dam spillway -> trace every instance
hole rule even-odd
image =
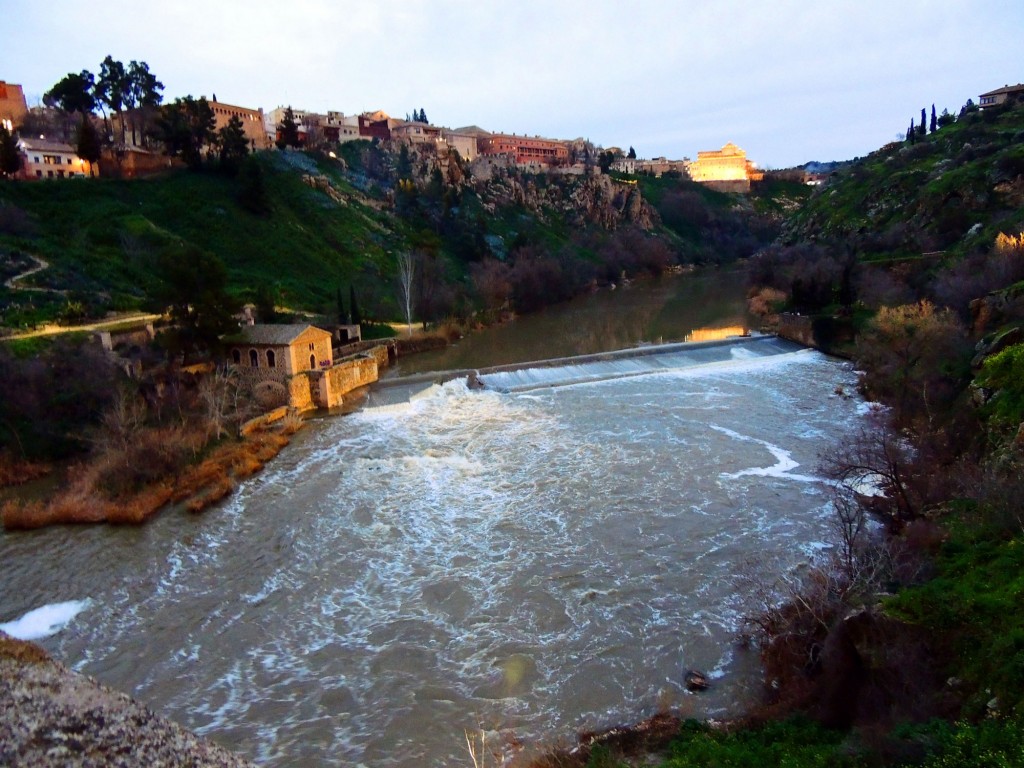
[[[818,452],[859,425],[858,403],[834,393],[856,381],[849,364],[766,337],[674,349],[651,345],[640,352],[480,373],[487,387],[470,391],[463,378],[439,384],[427,376],[404,401],[312,423],[264,472],[242,483],[225,503],[198,517],[172,510],[142,529],[108,528],[53,529],[0,536],[4,588],[0,593],[0,624],[43,606],[75,601],[83,607],[60,632],[40,641],[57,659],[133,695],[183,724],[266,765],[413,766],[466,763],[464,730],[487,729],[495,746],[571,739],[576,730],[639,720],[666,705],[699,717],[734,714],[760,691],[756,654],[736,642],[743,617],[754,608],[752,584],[766,585],[828,546],[828,495],[814,476]],[[687,692],[682,675],[690,667],[706,671],[712,687],[698,698]]]

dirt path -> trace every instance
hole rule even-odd
[[[142,324],[159,320],[162,316],[158,314],[149,314],[137,313],[91,323],[67,326],[52,324],[48,324],[30,331],[19,332],[6,336],[0,336],[0,341],[21,339],[62,334],[67,333],[96,331],[128,324]]]
[[[27,286],[17,285],[24,279],[49,267],[49,263],[38,257],[26,254],[26,256],[36,262],[36,266],[10,278],[4,283],[5,287],[11,290],[16,290],[64,294],[66,291],[41,287]]]

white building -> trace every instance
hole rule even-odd
[[[19,140],[18,147],[23,157],[23,166],[19,174],[20,179],[40,179],[86,177],[94,175],[94,170],[90,163],[78,157],[74,148],[67,144],[39,139],[24,138]]]

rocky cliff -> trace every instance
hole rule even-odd
[[[136,768],[141,765],[156,768],[244,768],[252,764],[222,748],[200,738],[176,724],[159,716],[126,695],[101,685],[90,678],[74,673],[48,657],[44,651],[31,643],[15,640],[0,632],[0,765],[16,768]]]

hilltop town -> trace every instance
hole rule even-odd
[[[761,181],[764,175],[739,147],[729,141],[721,149],[698,151],[696,159],[638,158],[634,150],[596,147],[586,139],[553,139],[529,134],[493,132],[474,126],[452,128],[430,124],[422,108],[400,120],[381,110],[352,114],[331,110],[321,113],[282,105],[268,111],[221,102],[214,96],[196,100],[212,119],[210,129],[216,136],[233,124],[251,152],[266,150],[279,146],[328,150],[346,142],[362,140],[397,143],[421,148],[428,147],[441,159],[454,152],[478,176],[487,176],[496,168],[514,167],[529,172],[555,172],[572,176],[608,170],[625,174],[679,174],[724,192],[749,192],[751,182]],[[74,104],[49,93],[43,104],[28,108],[21,85],[0,81],[0,123],[9,133],[20,132],[17,144],[22,166],[8,175],[27,180],[84,176],[134,177],[164,171],[168,166],[167,154],[175,154],[156,127],[158,110],[165,110],[171,105],[161,105],[156,91],[149,105],[112,110],[110,119],[90,113],[88,119],[103,145],[96,160],[80,155],[82,125],[67,118]]]

